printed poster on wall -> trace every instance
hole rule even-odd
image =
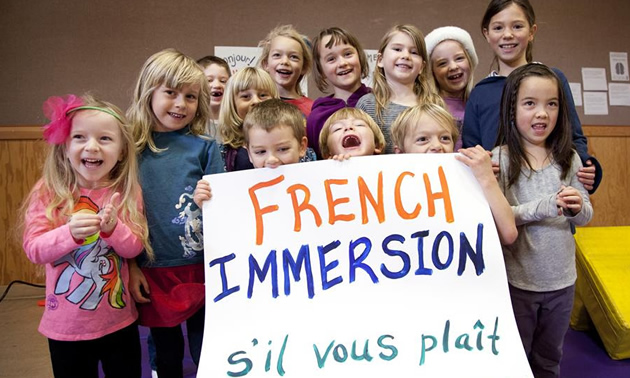
[[[435,377],[532,378],[512,313],[502,254],[493,219],[481,190],[470,170],[455,160],[453,154],[412,154],[352,158],[342,162],[330,160],[206,176],[214,197],[203,205],[206,289],[206,324],[198,377]]]

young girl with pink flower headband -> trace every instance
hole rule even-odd
[[[23,248],[30,261],[46,266],[46,301],[39,331],[48,338],[54,377],[98,377],[98,364],[100,360],[106,376],[141,377],[141,358],[138,330],[135,324],[138,314],[129,289],[129,273],[127,259],[136,257],[144,248],[152,257],[152,249],[148,242],[147,223],[143,213],[134,143],[131,131],[122,112],[115,106],[89,96],[79,97],[71,95],[64,97],[52,97],[44,103],[44,112],[51,122],[44,126],[43,136],[51,146],[44,165],[43,176],[34,186],[23,205]]]

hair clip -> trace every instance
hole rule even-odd
[[[83,105],[82,99],[74,95],[68,95],[63,97],[53,96],[47,99],[43,105],[43,113],[50,121],[49,123],[43,126],[43,134],[44,138],[48,143],[57,145],[65,142],[71,130],[71,117],[67,114],[74,109]]]

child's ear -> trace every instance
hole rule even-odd
[[[308,140],[306,136],[304,136],[300,142],[299,150],[300,156],[300,157],[304,157],[306,154],[306,152],[308,144]]]
[[[537,30],[537,25],[535,24],[530,27],[530,35],[528,40],[530,41],[530,42],[534,40],[534,36]]]
[[[394,151],[396,154],[400,154],[404,152],[397,146],[399,145],[395,145],[394,147]]]
[[[375,148],[374,151],[373,155],[380,155],[382,152],[382,148]]]
[[[488,30],[487,28],[483,28],[483,33],[484,37],[488,43],[490,43],[489,39],[489,35]]]
[[[382,59],[382,55],[381,53],[377,53],[377,66],[381,68],[383,68]]]

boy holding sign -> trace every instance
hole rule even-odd
[[[456,127],[454,119],[448,111],[437,105],[429,103],[426,103],[407,109],[400,114],[392,125],[391,130],[395,153],[452,153],[459,133]],[[512,209],[504,196],[492,171],[491,159],[487,152],[479,146],[459,150],[454,158],[471,168],[472,172],[479,183],[488,202],[495,222],[501,243],[507,245],[512,244],[516,239],[518,234]]]
[[[303,114],[296,106],[277,99],[271,99],[254,106],[246,116],[243,124],[245,143],[249,158],[255,168],[276,168],[281,165],[297,163],[306,155],[307,140]],[[204,180],[199,180],[193,197],[196,204],[201,207],[203,202],[211,198],[211,191],[209,183]]]

